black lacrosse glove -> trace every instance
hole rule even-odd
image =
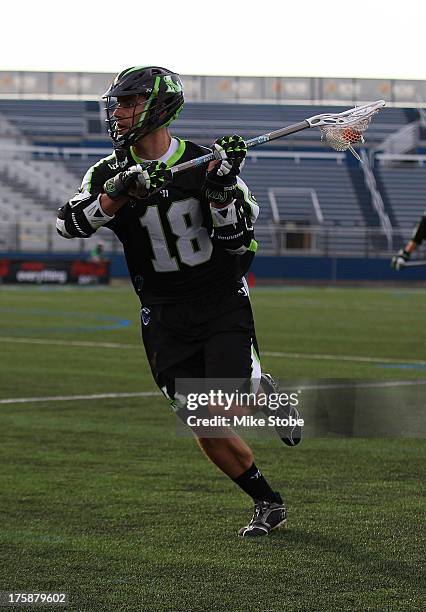
[[[104,185],[104,191],[113,200],[126,195],[139,199],[146,198],[156,193],[165,187],[172,179],[172,172],[164,162],[157,161],[153,161],[148,163],[138,164],[126,170],[107,180]]]
[[[245,141],[241,136],[235,134],[233,135],[220,138],[215,141],[212,146],[216,159],[221,161],[213,169],[207,172],[204,187],[205,198],[211,203],[219,207],[228,205],[235,197],[237,182],[236,178],[242,168],[247,152],[247,147]]]
[[[393,256],[391,262],[391,266],[393,270],[398,271],[402,270],[407,262],[409,261],[410,257],[410,253],[404,249],[402,249],[396,254],[398,255]]]

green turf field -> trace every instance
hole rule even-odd
[[[277,437],[252,441],[258,466],[285,496],[289,510],[288,527],[261,541],[238,540],[236,532],[250,517],[251,501],[204,459],[190,438],[176,437],[174,417],[166,402],[157,396],[76,399],[97,394],[156,392],[141,348],[137,300],[128,286],[99,289],[18,289],[2,287],[0,291],[0,429],[1,433],[0,590],[69,592],[72,611],[219,611],[425,610],[422,576],[424,518],[421,512],[421,483],[424,479],[425,445],[422,439],[307,438],[296,450],[284,447]],[[349,378],[395,380],[426,379],[426,292],[422,290],[311,289],[293,288],[286,290],[255,289],[253,298],[264,369],[281,378]],[[72,399],[48,401],[56,395]]]

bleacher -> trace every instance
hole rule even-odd
[[[239,133],[248,138],[272,131],[291,124],[300,122],[314,115],[330,112],[330,107],[321,106],[289,105],[270,105],[202,103],[190,103],[185,106],[178,120],[175,125],[180,134],[201,144],[209,144],[219,135],[230,131]],[[385,108],[371,125],[368,134],[368,141],[371,146],[375,145],[390,134],[408,123],[409,119],[403,108]],[[290,146],[314,146],[323,147],[320,142],[320,136],[318,130],[306,130],[286,137],[285,141],[275,141],[267,145],[277,147]],[[348,107],[333,107],[332,113],[344,112]]]
[[[24,160],[19,153],[3,155],[0,161],[0,206],[4,221],[12,222],[28,212],[41,223],[51,223],[54,212],[78,187],[86,170],[103,156],[99,148],[108,155],[112,149],[97,102],[37,100],[4,100],[0,102],[0,113],[3,141],[18,143],[21,132],[23,144],[40,146],[40,152],[50,144],[59,147],[74,147],[74,154],[56,156],[28,153]],[[257,196],[260,205],[259,230],[265,252],[273,252],[277,245],[273,225],[270,189],[303,188],[314,191],[319,203],[328,237],[336,251],[351,253],[362,249],[362,231],[369,227],[377,226],[377,219],[365,190],[360,187],[363,181],[361,169],[348,165],[345,154],[330,154],[330,149],[321,143],[319,130],[308,129],[289,137],[250,151],[243,173],[243,178]],[[297,122],[314,115],[330,111],[330,107],[298,105],[217,103],[187,103],[172,132],[207,146],[220,134],[237,132],[248,138]],[[426,177],[423,167],[398,168],[382,167],[375,170],[382,183],[396,227],[412,226],[426,207],[424,201]],[[368,132],[368,146],[377,147],[384,138],[416,118],[416,110],[386,107],[373,121]],[[286,222],[286,212],[290,217],[288,196],[277,195],[276,202],[279,212],[279,224]],[[62,241],[58,248],[76,248],[75,244]],[[317,158],[307,159],[302,155],[312,151]],[[87,151],[88,146],[97,146],[96,155]],[[348,107],[333,107],[333,112],[339,112]],[[325,239],[314,244],[323,249]],[[282,157],[283,153],[292,157]]]
[[[200,103],[192,102],[186,104],[174,127],[175,132],[200,144],[209,145],[219,134],[237,132],[247,138],[278,129],[321,113],[330,112],[330,107],[320,106],[292,105],[217,103]],[[0,100],[0,112],[25,135],[41,143],[63,141],[63,144],[80,142],[83,147],[88,142],[109,145],[99,105],[94,102],[49,100]],[[373,146],[410,121],[411,115],[399,108],[385,108],[369,128],[368,143]],[[273,147],[294,146],[315,146],[322,147],[318,130],[306,130],[286,138],[286,143],[276,141],[268,145]],[[333,112],[341,112],[348,107],[333,107]]]
[[[386,195],[392,208],[397,228],[409,229],[410,234],[414,225],[419,219],[426,209],[426,166],[408,165],[408,167],[380,167],[376,168],[376,173],[380,178],[386,191]]]
[[[242,177],[253,189],[259,202],[263,203],[262,210],[259,220],[268,221],[271,217],[270,207],[266,205],[269,201],[268,194],[268,189],[275,187],[298,187],[313,188],[317,193],[325,224],[330,225],[364,225],[362,214],[345,164],[339,164],[334,160],[303,160],[297,164],[293,159],[267,158],[260,158],[253,160],[249,158],[245,165]],[[283,221],[286,217],[285,205],[280,211]]]
[[[280,188],[298,188],[311,189],[315,191],[323,218],[323,227],[328,228],[342,228],[351,229],[355,227],[367,227],[346,164],[342,162],[343,155],[335,159],[302,159],[297,164],[294,159],[270,158],[249,158],[244,167],[242,177],[255,193],[261,208],[259,223],[264,224],[270,223],[272,219],[269,190],[276,188],[279,192]],[[360,241],[358,236],[349,237],[350,231],[341,240],[335,231],[332,241],[335,250],[348,252],[359,249]],[[279,196],[276,198],[280,223],[284,224],[288,219],[287,210],[289,197],[285,198]],[[323,244],[320,240],[317,248],[322,248]],[[316,225],[315,221],[311,224]]]
[[[22,100],[0,100],[0,112],[25,135],[37,140],[41,137],[53,138],[58,136],[64,139],[75,138],[83,139],[86,132],[85,102],[76,101]]]

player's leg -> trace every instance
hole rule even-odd
[[[210,460],[232,479],[236,478],[253,464],[253,453],[247,444],[234,432],[229,428],[214,428],[219,437],[202,437],[198,428],[194,427],[193,432],[198,444]],[[192,416],[185,405],[181,405],[176,392],[177,381],[184,379],[205,379],[204,355],[202,350],[201,350],[161,371],[153,369],[153,375],[157,384],[170,402],[177,417],[185,424],[188,416]],[[207,409],[203,414],[199,409],[193,416],[211,416]],[[212,429],[207,428],[210,434]]]
[[[205,351],[206,341],[198,342],[193,338],[176,333],[170,324],[170,315],[160,307],[146,308],[142,310],[142,332],[144,344],[154,379],[162,391],[172,402],[176,411],[181,418],[186,414],[185,407],[177,408],[175,395],[177,378],[191,378],[220,377],[225,372],[237,378],[260,376],[259,364],[252,361],[252,346],[253,324],[250,306],[247,299],[248,309],[236,313],[236,320],[240,322],[235,324],[235,315],[227,313],[219,322],[227,330],[236,327],[245,333],[238,333],[235,349],[235,360],[230,350],[227,354],[230,358],[227,363],[232,363],[232,368],[227,369],[223,359],[223,334],[209,343],[209,350]],[[254,463],[252,451],[244,441],[233,432],[226,438],[204,438],[195,434],[203,451],[215,464],[249,495],[256,501],[252,522],[240,531],[243,536],[265,535],[286,521],[286,512],[281,497],[273,491]],[[210,361],[210,371],[206,372],[206,355]],[[221,364],[222,370],[213,368],[214,363]]]
[[[251,521],[239,531],[239,536],[246,537],[267,535],[270,531],[283,525],[286,521],[286,509],[279,493],[274,490],[254,462],[253,452],[247,444],[234,432],[229,431],[227,437],[217,438],[202,437],[198,439],[199,444],[207,456],[247,494],[254,500],[254,512]],[[204,346],[206,379],[221,379],[226,386],[226,380],[244,380],[252,381],[252,388],[256,389],[259,383],[261,373],[259,360],[254,345],[254,326],[249,301],[246,308],[239,308],[233,314],[228,312],[226,330],[212,335]],[[217,328],[222,327],[218,321]]]
[[[229,432],[233,435],[225,438],[198,438],[199,445],[212,462],[237,484],[245,493],[251,497],[254,503],[254,511],[251,521],[239,530],[239,536],[244,537],[252,537],[268,535],[271,531],[285,525],[287,518],[286,509],[282,498],[279,492],[273,491],[270,485],[258,468],[254,461],[253,453],[249,446],[234,432]]]
[[[252,450],[236,433],[229,429],[226,433],[226,437],[218,437],[213,438],[196,436],[198,444],[207,457],[222,471],[229,477],[234,480],[250,468],[253,464],[254,459]]]
[[[242,329],[221,331],[212,335],[205,343],[204,350],[205,377],[214,385],[218,385],[223,392],[231,392],[243,381],[252,381],[257,389],[261,374],[259,361],[253,351],[252,334],[253,326],[251,312],[246,312],[240,308],[235,314],[227,313],[226,318],[232,321],[241,318]],[[230,427],[220,431],[221,436],[213,437],[217,429],[211,429],[207,437],[197,436],[199,446],[216,466],[231,478],[236,479],[253,465],[253,454],[249,446]],[[253,408],[240,407],[239,412],[231,408],[231,413],[239,415],[253,413]],[[220,414],[220,410],[216,407],[210,407],[211,414]],[[224,325],[221,321],[216,323],[219,329]],[[228,323],[227,328],[233,327]]]

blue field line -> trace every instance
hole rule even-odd
[[[37,327],[29,327],[21,324],[18,328],[8,329],[7,331],[12,334],[22,332],[23,330],[33,332],[41,329],[45,332],[59,331],[64,332],[89,331],[106,331],[119,329],[131,326],[131,321],[127,319],[123,319],[115,316],[98,313],[92,313],[59,311],[54,311],[47,309],[32,309],[0,308],[0,313],[13,314],[31,315],[41,317],[49,317],[53,318],[58,317],[62,319],[67,318],[71,320],[76,320],[80,322],[82,318],[94,319],[103,323],[97,324],[61,325],[62,324],[46,327],[44,325]]]

